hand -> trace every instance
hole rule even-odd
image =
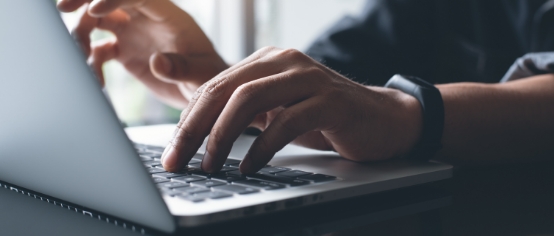
[[[93,67],[103,83],[102,66],[104,62],[114,59],[122,63],[126,69],[146,85],[161,99],[169,104],[179,108],[185,108],[195,90],[202,84],[228,67],[214,49],[210,41],[195,22],[192,17],[168,0],[63,0],[58,3],[58,8],[63,12],[73,11],[91,2],[86,11],[81,15],[78,23],[72,33],[79,41],[87,56],[89,64]],[[116,41],[105,41],[92,46],[89,38],[90,32],[96,28],[111,31],[116,37]]]
[[[202,165],[203,171],[216,172],[222,167],[234,142],[245,128],[250,125],[263,129],[261,135],[257,137],[240,165],[240,172],[252,174],[267,164],[276,152],[292,141],[303,146],[325,150],[336,150],[342,157],[355,161],[369,161],[382,160],[405,154],[414,146],[418,139],[421,127],[421,106],[414,97],[392,89],[364,86],[354,82],[329,69],[296,50],[283,50],[272,48],[264,48],[220,74],[199,88],[195,94],[189,106],[183,112],[173,139],[164,152],[162,163],[168,171],[177,171],[184,167],[200,147],[205,137],[210,134]]]

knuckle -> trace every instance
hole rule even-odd
[[[193,140],[196,136],[194,132],[184,124],[179,124],[177,128],[177,130],[176,134],[173,139],[170,143],[176,148],[184,143],[186,143],[189,141]]]
[[[277,48],[272,46],[267,46],[258,50],[254,53],[251,55],[253,56],[255,60],[259,60],[263,58],[268,57],[270,56],[276,52],[278,52],[280,49]]]
[[[271,46],[266,46],[262,48],[257,51],[257,53],[262,54],[267,54],[267,53],[279,50],[277,47]]]
[[[214,142],[218,143],[222,141],[223,141],[224,136],[221,130],[217,128],[213,128],[210,132],[210,139]]]
[[[208,83],[203,90],[202,93],[201,97],[206,100],[216,100],[220,99],[226,94],[227,90],[227,83],[225,83],[226,78],[222,78]]]
[[[227,141],[226,137],[227,137],[224,133],[220,128],[215,128],[215,127],[210,131],[209,138],[209,142],[215,145],[208,145],[209,150],[211,153],[215,153],[219,150],[227,148],[230,148],[229,144]],[[231,141],[230,145],[232,145]]]
[[[250,100],[255,97],[256,97],[257,92],[259,91],[258,86],[255,85],[251,83],[246,83],[248,84],[243,84],[238,87],[234,92],[233,95],[233,99],[237,99],[241,101],[246,101]]]
[[[181,110],[180,116],[180,120],[178,124],[179,125],[183,123],[188,113],[186,109],[182,111]]]
[[[319,67],[315,66],[310,66],[308,67],[303,69],[303,73],[305,76],[317,78],[324,78],[328,77],[325,72],[320,69]]]
[[[196,102],[201,96],[206,87],[206,84],[203,84],[203,85],[196,89],[191,99],[191,102]]]
[[[256,140],[256,148],[259,152],[263,153],[272,152],[272,149],[270,144],[269,146],[270,141],[269,143],[267,139],[264,135],[260,135]]]
[[[297,133],[296,123],[295,119],[297,115],[296,112],[292,112],[288,110],[283,110],[275,121],[276,122],[285,130],[293,134]]]
[[[288,49],[282,50],[280,54],[292,60],[302,60],[306,59],[307,56],[303,53],[298,50],[290,48]]]

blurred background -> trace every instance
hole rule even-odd
[[[229,64],[233,64],[241,60],[254,51],[265,46],[275,46],[281,48],[293,48],[303,51],[323,32],[335,22],[346,15],[358,15],[362,9],[365,0],[172,0],[180,7],[192,15],[209,37],[216,49]],[[180,111],[165,105],[157,100],[153,95],[149,93],[148,89],[126,72],[118,62],[112,61],[105,64],[103,68],[106,81],[106,89],[120,119],[128,126],[133,126],[166,123],[176,123],[179,118]],[[74,25],[77,19],[74,13],[62,14],[65,24],[70,28]],[[108,32],[96,30],[92,33],[91,37],[93,41],[113,36]]]

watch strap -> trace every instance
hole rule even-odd
[[[421,136],[419,141],[408,155],[407,158],[413,160],[426,161],[432,158],[438,150],[442,149],[442,143],[441,143],[444,126],[444,105],[440,91],[432,84],[417,77],[396,74],[387,83],[384,87],[396,89],[413,96],[420,102],[422,108],[423,120]]]

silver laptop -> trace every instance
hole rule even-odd
[[[417,163],[401,161],[361,164],[342,159],[335,153],[317,151],[290,145],[286,147],[259,173],[249,176],[240,175],[236,167],[254,138],[242,136],[236,143],[223,171],[215,175],[208,175],[197,168],[202,150],[182,173],[167,173],[159,166],[159,156],[165,142],[162,134],[158,142],[152,141],[152,130],[129,129],[127,135],[85,61],[82,54],[65,27],[52,0],[0,1],[0,181],[73,204],[84,209],[92,209],[111,217],[164,232],[173,232],[179,227],[193,227],[280,211],[425,183],[451,177],[451,166],[435,162]],[[156,127],[157,133],[171,133],[170,128]]]

